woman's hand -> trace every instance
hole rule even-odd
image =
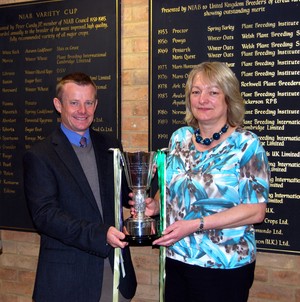
[[[163,232],[162,237],[161,237],[153,242],[153,245],[170,246],[174,244],[176,242],[189,235],[197,230],[199,226],[199,219],[195,219],[193,220],[182,220],[174,222],[174,223],[166,228]]]

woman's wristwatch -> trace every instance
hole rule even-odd
[[[199,235],[199,234],[203,234],[204,232],[204,218],[202,217],[198,218],[200,219],[200,224],[196,232],[195,233]]]

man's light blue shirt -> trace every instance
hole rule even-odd
[[[80,138],[83,137],[79,134],[67,128],[61,123],[60,125],[61,129],[63,132],[67,137],[71,144],[75,145],[80,147]],[[87,129],[83,136],[86,137],[87,141],[87,144],[89,144],[90,140],[90,136],[89,129]]]

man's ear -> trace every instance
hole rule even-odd
[[[60,113],[61,113],[61,109],[62,105],[60,100],[58,98],[54,98],[53,101],[54,106],[56,110]]]

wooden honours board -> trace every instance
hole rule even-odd
[[[14,5],[0,6],[0,58],[1,62],[0,119],[1,125],[0,148],[1,152],[0,167],[0,227],[25,230],[32,230],[33,226],[27,210],[23,192],[22,167],[22,157],[26,149],[30,148],[34,143],[45,138],[52,131],[59,121],[59,117],[55,112],[52,101],[55,94],[55,87],[58,80],[66,74],[76,71],[80,71],[90,75],[97,85],[99,102],[93,125],[94,130],[108,133],[115,137],[120,138],[120,26],[120,6],[119,1],[65,0],[63,1],[39,1]]]
[[[150,1],[150,126],[150,149],[155,150],[167,147],[172,132],[185,124],[184,119],[185,113],[184,90],[187,75],[194,65],[208,60],[225,62],[233,69],[241,83],[241,90],[246,103],[245,127],[258,135],[267,152],[272,172],[269,202],[264,223],[256,226],[256,237],[258,250],[265,251],[300,254],[299,232],[300,226],[300,142],[299,128],[300,122],[300,9],[298,0],[281,1],[277,0],[229,1],[169,1]]]

